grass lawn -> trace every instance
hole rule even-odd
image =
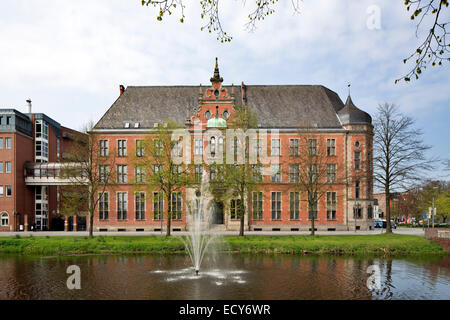
[[[247,236],[243,237],[233,236],[224,236],[217,239],[217,249],[224,252],[247,253],[277,253],[302,255],[307,254],[363,255],[408,256],[429,254],[434,255],[444,255],[448,254],[437,244],[422,237],[394,234],[389,235],[379,234],[380,235],[334,236]],[[29,237],[16,237],[0,238],[0,253],[8,253],[34,255],[66,255],[89,254],[162,253],[185,253],[183,244],[179,237],[175,236],[169,237],[150,236],[128,237],[124,236],[116,237],[105,237],[99,236],[92,239],[85,237]]]

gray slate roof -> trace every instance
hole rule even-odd
[[[336,93],[320,85],[246,85],[247,99],[247,104],[256,110],[260,126],[266,128],[290,128],[314,126],[321,128],[343,128],[339,120],[337,114],[345,105]],[[96,125],[93,129],[123,129],[125,122],[130,122],[132,128],[134,122],[140,122],[140,128],[152,128],[157,121],[172,120],[184,124],[188,109],[190,116],[198,106],[199,86],[129,86],[125,91],[113,104]],[[235,104],[240,104],[242,99],[240,86],[234,86]],[[230,95],[232,86],[224,86]],[[207,88],[202,86],[203,91]]]

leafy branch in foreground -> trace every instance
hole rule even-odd
[[[429,30],[425,39],[411,55],[403,60],[405,64],[410,60],[414,61],[413,68],[404,76],[395,80],[395,83],[402,80],[409,82],[412,77],[418,78],[430,63],[433,66],[442,66],[443,62],[450,61],[450,43],[447,43],[447,37],[450,33],[448,29],[449,21],[442,21],[444,16],[444,11],[449,5],[449,0],[405,0],[407,11],[412,11],[411,20],[417,20],[416,33],[416,37],[418,37],[419,28],[427,23],[431,24],[427,29]]]
[[[201,10],[200,16],[202,20],[206,20],[207,22],[203,27],[202,25],[201,30],[208,30],[209,34],[213,32],[217,34],[217,40],[221,42],[230,42],[233,38],[225,32],[222,26],[219,14],[219,0],[200,0]],[[182,0],[141,0],[142,6],[152,6],[158,10],[159,10],[157,20],[161,22],[165,15],[170,15],[177,10],[181,10],[181,15],[180,22],[183,23],[185,18],[184,10],[185,6]],[[248,17],[249,21],[245,25],[247,30],[252,31],[256,29],[256,23],[264,19],[275,12],[274,6],[279,2],[277,0],[255,0],[255,9],[249,13]],[[291,0],[291,2],[294,12],[299,12],[299,0]],[[245,5],[246,1],[242,0],[243,5]]]

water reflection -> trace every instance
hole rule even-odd
[[[205,256],[201,273],[196,277],[190,259],[185,255],[125,256],[99,256],[32,258],[16,256],[0,256],[0,299],[265,299],[269,300],[276,299],[450,299],[450,258],[393,259],[329,257],[303,257],[276,255],[225,255]],[[67,289],[66,284],[67,279],[66,268],[74,264],[80,266],[82,274],[81,290],[72,291]],[[368,266],[378,265],[380,272],[380,288],[371,289],[367,288]]]

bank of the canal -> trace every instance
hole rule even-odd
[[[423,237],[394,234],[380,234],[376,235],[342,236],[249,236],[242,237],[234,236],[225,236],[219,237],[215,247],[221,252],[246,253],[275,253],[305,255],[310,254],[357,255],[401,256],[438,255],[448,255],[440,245]],[[50,255],[105,254],[154,253],[184,253],[184,245],[180,238],[175,236],[169,237],[150,236],[146,237],[96,237],[91,239],[87,237],[37,237],[29,236],[25,237],[17,236],[8,238],[0,238],[0,253],[24,254],[29,255]]]

